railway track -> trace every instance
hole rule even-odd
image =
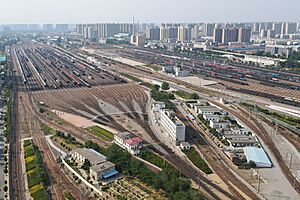
[[[204,157],[206,161],[210,164],[214,171],[226,184],[236,199],[247,199],[239,192],[241,191],[245,194],[250,198],[254,200],[255,199],[260,199],[258,196],[233,174],[230,169],[227,165],[227,161],[223,159],[222,153],[216,153],[220,151],[213,141],[211,141],[205,130],[201,127],[194,121],[186,117],[186,115],[182,115],[183,119],[186,123],[187,126],[192,127],[194,133],[195,134],[202,139],[200,140],[205,142],[205,145],[200,145],[198,141],[200,139],[192,139],[193,142]],[[239,190],[235,189],[238,188]]]
[[[17,200],[21,200],[25,199],[25,192],[23,174],[21,162],[21,136],[18,130],[19,125],[18,110],[18,91],[19,81],[18,75],[14,72],[12,67],[11,72],[12,70],[12,89],[11,116],[10,131],[11,129],[10,138],[10,144],[9,149],[10,147],[9,160],[9,174],[10,194],[9,192],[10,199]],[[15,67],[16,62],[12,55],[12,62]]]
[[[245,116],[249,116],[248,112],[243,109],[239,108],[240,113],[235,111],[228,111],[238,118],[244,123],[260,137],[268,147],[274,155],[281,169],[289,182],[300,195],[300,185],[299,183],[293,175],[285,163],[285,162],[273,141],[265,129],[259,121],[255,118],[251,116],[250,119],[252,120],[250,120]]]

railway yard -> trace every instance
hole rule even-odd
[[[169,147],[161,142],[153,132],[149,120],[148,114],[149,110],[148,105],[150,101],[149,90],[131,81],[121,74],[126,73],[137,77],[169,82],[180,87],[184,87],[188,90],[203,94],[205,98],[209,96],[229,97],[221,91],[226,90],[263,97],[284,104],[300,107],[300,75],[266,69],[261,70],[254,66],[247,68],[243,65],[216,64],[207,59],[200,60],[193,57],[180,58],[174,55],[170,56],[164,55],[157,51],[152,51],[142,48],[110,48],[92,51],[76,50],[77,53],[65,50],[58,47],[34,42],[25,42],[10,48],[10,61],[13,66],[13,119],[10,149],[10,180],[15,180],[10,183],[10,195],[12,199],[25,199],[26,187],[20,159],[21,139],[29,136],[40,150],[51,182],[49,188],[52,199],[65,199],[64,194],[69,191],[75,199],[81,199],[81,194],[76,185],[61,168],[61,164],[56,160],[41,128],[42,124],[46,124],[55,130],[60,130],[71,133],[75,138],[83,142],[91,140],[103,147],[107,148],[111,142],[103,141],[74,124],[63,121],[58,124],[59,115],[55,115],[56,111],[68,113],[82,117],[102,126],[111,128],[117,131],[128,131],[144,139],[148,149],[157,153],[178,169],[184,175],[191,180],[211,199],[261,199],[260,194],[243,182],[240,177],[237,177],[218,149],[207,136],[204,128],[187,119],[184,115],[180,116],[189,127],[188,134],[189,142],[195,145],[207,162],[226,185],[227,189],[212,181],[193,167]],[[242,108],[232,110],[213,100],[215,104],[234,115],[260,136],[274,155],[282,172],[298,194],[300,193],[300,185],[287,166],[268,133],[258,120],[253,118],[249,121],[246,111]],[[121,56],[128,59],[147,64],[158,66],[180,64],[185,69],[196,75],[217,82],[204,88],[193,85],[173,77],[139,66],[134,66],[116,61],[107,55]],[[285,131],[281,130],[286,138],[299,149],[296,139]],[[102,64],[95,64],[86,60],[91,56],[98,60]],[[46,109],[45,113],[38,112],[41,103]],[[209,89],[216,88],[218,92]]]
[[[193,57],[186,57],[170,56],[144,49],[130,49],[125,48],[123,49],[112,50],[112,52],[120,56],[147,64],[152,64],[161,66],[168,65],[175,65],[177,64],[184,69],[188,69],[192,73],[217,82],[218,83],[208,86],[220,90],[226,90],[263,97],[278,102],[299,107],[300,93],[300,75],[286,72],[281,72],[269,69],[243,65],[218,63],[208,60],[200,60]]]

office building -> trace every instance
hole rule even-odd
[[[160,124],[162,133],[165,133],[170,139],[173,144],[178,145],[181,143],[179,142],[184,142],[185,140],[185,126],[176,116],[174,111],[166,109],[162,109],[161,111],[160,109]]]

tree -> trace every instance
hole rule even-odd
[[[256,168],[256,163],[254,161],[250,160],[249,163],[251,168]]]
[[[160,87],[159,85],[155,84],[154,86],[153,84],[153,89],[157,91],[159,91]]]
[[[91,164],[89,160],[87,159],[86,158],[82,167],[84,170],[89,170],[89,169],[91,166]]]
[[[164,90],[169,90],[170,89],[169,84],[170,83],[164,82],[163,81],[161,88]]]
[[[191,99],[199,99],[199,95],[196,93],[192,93],[191,95]]]

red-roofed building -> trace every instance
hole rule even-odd
[[[114,141],[117,145],[126,150],[130,153],[134,155],[138,155],[140,152],[141,147],[142,149],[143,143],[143,139],[139,138],[128,132],[119,132],[114,135]]]

